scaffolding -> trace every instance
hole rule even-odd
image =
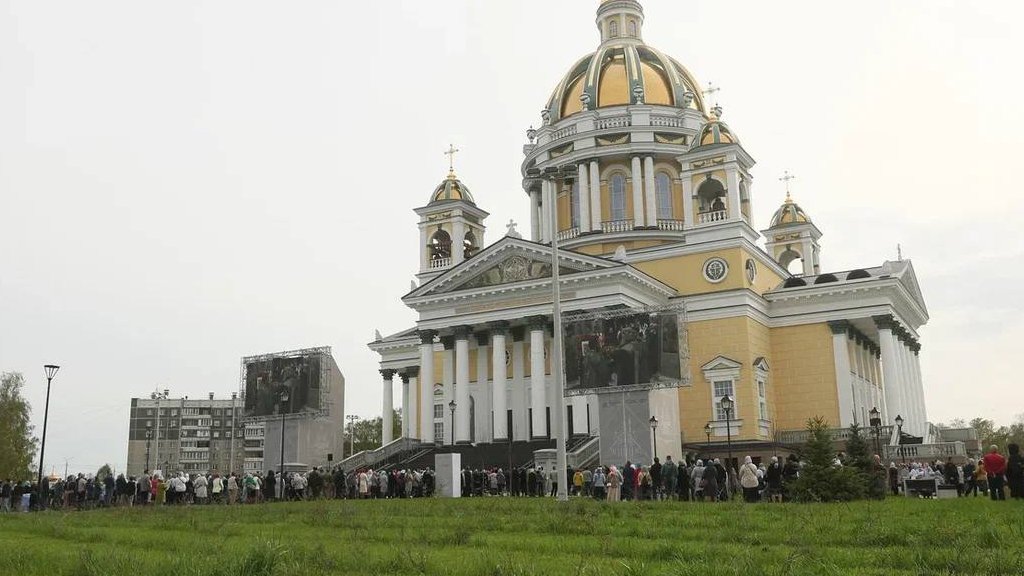
[[[244,411],[246,393],[247,367],[252,364],[280,358],[289,359],[309,357],[315,357],[319,359],[319,400],[317,410],[306,408],[301,411],[285,414],[284,419],[307,418],[314,418],[321,419],[330,417],[333,406],[330,393],[332,385],[334,363],[331,346],[323,346],[242,357],[240,363],[239,393]],[[278,419],[280,415],[269,416],[265,415],[259,416],[243,414],[242,423],[264,422],[271,418]]]
[[[628,385],[589,387],[582,386],[565,389],[565,397],[595,394],[622,393],[631,391],[681,387],[690,385],[690,359],[685,301],[677,300],[665,305],[603,309],[565,315],[564,321],[571,323],[590,320],[606,320],[648,314],[654,315],[671,313],[676,315],[679,346],[680,378],[662,377],[650,382]]]

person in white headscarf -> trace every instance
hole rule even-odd
[[[203,474],[197,474],[193,482],[196,504],[206,504],[207,492],[208,481]]]
[[[703,483],[702,483],[704,472],[704,464],[703,460],[698,459],[691,473],[690,480],[694,494],[694,500],[699,501],[703,498]]]
[[[752,463],[752,459],[749,455],[745,457],[744,462],[741,466],[739,472],[739,480],[742,490],[745,502],[750,503],[756,503],[758,500],[757,495],[757,491],[759,483],[757,467]]]

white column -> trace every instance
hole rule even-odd
[[[541,183],[541,224],[542,228],[541,233],[542,242],[547,243],[551,241],[551,232],[552,228],[551,221],[551,206],[550,202],[555,202],[553,192],[554,184],[546,180]]]
[[[493,441],[503,441],[509,439],[509,432],[507,428],[507,414],[506,391],[507,384],[506,357],[506,344],[507,324],[496,324],[492,326],[491,339],[492,361],[492,389],[493,433],[492,437]]]
[[[906,417],[903,413],[903,407],[899,390],[901,385],[899,367],[897,355],[897,342],[892,332],[893,320],[891,316],[874,317],[878,329],[881,358],[882,377],[884,397],[887,410],[887,423],[892,423],[896,416]]]
[[[530,394],[532,414],[532,438],[543,438],[547,437],[546,418],[546,385],[544,347],[546,318],[541,317],[532,319],[530,327],[530,350],[531,372],[530,380],[531,390]]]
[[[418,379],[420,394],[419,393],[418,417],[419,431],[417,436],[423,442],[432,443],[434,439],[433,434],[433,386],[435,381],[434,370],[434,362],[433,339],[436,334],[434,331],[422,331],[418,333],[421,341],[420,348],[420,367]]]
[[[918,393],[913,366],[913,354],[910,347],[911,341],[908,335],[903,342],[903,357],[906,382],[912,408],[916,425],[917,435],[921,436],[925,436],[927,431],[921,408],[921,400]]]
[[[727,170],[728,219],[733,220],[737,220],[741,218],[741,204],[739,186],[739,178],[738,171],[734,168]]]
[[[529,440],[528,431],[527,411],[528,402],[526,397],[525,374],[525,354],[523,341],[514,339],[512,346],[512,379],[510,387],[513,413],[513,430],[509,431],[509,436],[515,440]]]
[[[474,420],[472,424],[475,429],[475,442],[489,442],[493,439],[492,421],[491,417],[492,405],[491,391],[488,385],[488,364],[490,357],[489,343],[485,335],[479,335],[484,337],[481,341],[478,337],[477,344],[477,388],[479,392],[474,405]]]
[[[578,175],[577,179],[579,192],[578,196],[580,204],[579,209],[579,221],[580,231],[585,233],[591,231],[590,204],[590,197],[589,186],[590,182],[588,170],[588,164],[582,161],[578,166]]]
[[[854,411],[854,401],[851,378],[849,355],[847,341],[847,332],[850,324],[846,321],[831,321],[827,323],[833,335],[834,369],[835,373],[839,410],[839,422],[832,424],[844,428],[852,424]]]
[[[890,424],[896,414],[890,414],[885,395],[885,391],[883,375],[881,364],[880,347],[879,350],[872,352],[872,371],[876,392],[876,404],[879,408],[882,414],[883,422]]]
[[[535,242],[540,242],[541,238],[540,229],[541,231],[540,210],[540,192],[533,190],[529,192],[530,197],[531,217],[531,240]]]
[[[684,174],[681,179],[683,209],[684,221],[684,228],[692,228],[696,223],[696,216],[694,212],[693,200],[692,196],[693,192],[691,179],[688,175]]]
[[[455,420],[455,435],[456,443],[470,443],[470,424],[469,411],[470,407],[469,380],[469,327],[458,327],[455,334],[455,399],[456,403]]]
[[[632,202],[634,218],[634,227],[640,227],[644,226],[643,184],[641,161],[640,157],[634,156],[631,161],[632,189]]]
[[[452,243],[451,247],[452,253],[452,265],[456,265],[465,260],[464,247],[464,240],[466,231],[464,223],[457,219],[452,224]]]
[[[441,354],[442,366],[442,375],[441,380],[443,395],[441,399],[442,409],[442,443],[447,446],[455,443],[455,430],[457,425],[449,408],[450,402],[456,400],[455,393],[454,358],[454,348],[453,344],[445,343],[445,348]]]
[[[414,404],[413,399],[416,393],[417,381],[415,368],[409,368],[399,374],[403,382],[402,403],[402,437],[407,438],[411,438],[418,429],[416,422],[418,411],[412,407]]]
[[[601,210],[601,193],[599,164],[597,160],[592,160],[590,163],[589,173],[590,181],[589,192],[590,190],[591,230],[600,232],[602,219]]]
[[[902,338],[898,334],[894,336],[897,355],[900,383],[900,388],[901,404],[905,421],[904,430],[917,436],[918,432],[916,409],[914,405],[907,367],[906,347]]]
[[[382,412],[382,446],[393,440],[392,428],[393,426],[393,378],[396,370],[387,369],[379,370],[383,377]]]
[[[646,225],[650,227],[657,227],[657,206],[653,156],[648,156],[643,159],[644,176],[644,192],[646,203]]]
[[[920,365],[920,356],[919,356],[921,347],[919,343],[915,342],[912,351],[912,363],[914,370],[916,386],[919,393],[920,401],[920,408],[922,419],[926,424],[928,420],[927,416],[926,401],[923,389],[923,380]]]

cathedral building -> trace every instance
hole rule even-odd
[[[569,436],[599,439],[604,460],[611,436],[625,433],[616,411],[603,409],[601,393],[555,397],[552,384],[552,272],[558,266],[562,312],[677,307],[684,311],[680,333],[683,374],[677,386],[652,391],[644,404],[658,429],[633,430],[649,460],[651,440],[661,455],[695,451],[723,453],[727,441],[749,453],[768,450],[804,431],[808,419],[820,415],[835,428],[870,424],[874,408],[884,427],[883,444],[896,443],[898,438],[927,443],[930,434],[920,368],[918,330],[929,316],[910,260],[875,262],[853,270],[829,270],[822,253],[824,235],[807,212],[787,194],[769,223],[754,222],[754,158],[685,66],[647,43],[643,35],[644,11],[637,0],[604,0],[597,7],[596,24],[600,37],[596,50],[571,65],[543,106],[539,127],[528,130],[522,165],[523,200],[531,207],[528,239],[511,226],[489,245],[486,241],[488,213],[452,170],[419,208],[419,282],[401,301],[419,314],[416,326],[368,344],[380,357],[385,418],[391,417],[393,378],[401,378],[402,437],[430,444],[479,445],[540,441],[552,437],[553,411],[561,409]],[[394,441],[385,422],[384,444]]]

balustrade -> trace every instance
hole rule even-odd
[[[580,232],[579,227],[573,227],[568,229],[559,231],[558,234],[558,238],[561,242],[561,240],[568,240],[579,236]]]
[[[676,231],[682,231],[684,228],[684,221],[680,220],[670,219],[658,219],[657,224],[659,229],[663,230]]]
[[[431,260],[429,265],[431,269],[445,268],[451,265],[452,260],[449,256],[448,258],[437,258]]]
[[[602,118],[598,119],[595,124],[596,129],[600,130],[603,129],[629,127],[631,124],[631,120],[629,116],[614,116],[616,117]]]
[[[726,210],[719,210],[717,211],[712,211],[700,213],[698,215],[698,223],[703,224],[718,222],[728,220],[728,215]]]
[[[633,220],[628,219],[626,220],[618,220],[606,221],[601,223],[602,232],[607,233],[622,232],[631,231],[633,228]]]

